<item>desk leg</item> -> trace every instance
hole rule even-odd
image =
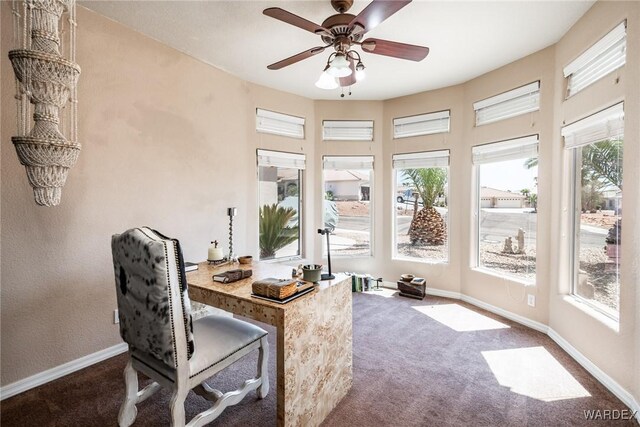
[[[277,320],[277,414],[279,426],[318,426],[348,392],[352,384],[352,316],[351,289],[350,280],[347,284],[342,283],[317,293],[312,297],[298,301],[293,308],[282,312]]]

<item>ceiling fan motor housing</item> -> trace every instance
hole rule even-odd
[[[352,4],[353,4],[353,0],[331,0],[331,4],[334,9],[338,12],[340,13],[344,13],[351,8]]]
[[[362,27],[356,25],[349,30],[349,25],[355,17],[355,15],[344,13],[332,15],[322,23],[322,27],[328,29],[333,36],[333,38],[329,37],[328,35],[320,34],[323,41],[327,44],[335,44],[336,40],[347,37],[350,42],[356,41],[354,42],[360,41],[362,37],[362,33],[356,30]]]

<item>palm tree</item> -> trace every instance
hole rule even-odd
[[[622,145],[623,141],[620,139],[611,139],[594,143],[583,148],[582,155],[582,164],[584,168],[593,173],[594,177],[617,187],[622,191],[622,180],[623,172],[622,163],[623,149]]]
[[[444,193],[447,182],[447,171],[442,168],[422,168],[420,169],[410,169],[404,170],[404,176],[410,180],[423,204],[423,208],[416,213],[417,207],[417,199],[415,204],[414,215],[409,228],[409,234],[412,245],[420,242],[432,245],[442,245],[446,240],[446,225],[444,220],[440,214],[433,206],[439,197],[441,197]]]
[[[276,204],[271,205],[265,205],[260,208],[259,238],[260,254],[261,259],[273,258],[278,250],[294,242],[298,239],[298,226],[292,227],[286,226],[296,214],[295,210],[291,208],[280,207]]]

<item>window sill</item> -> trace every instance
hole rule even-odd
[[[619,321],[605,314],[599,310],[593,307],[586,301],[581,298],[574,295],[566,295],[561,299],[565,302],[598,321],[616,333],[619,333],[620,326]]]
[[[528,281],[528,280],[504,274],[501,274],[493,270],[488,269],[483,267],[471,267],[472,271],[474,271],[507,281],[508,281],[522,285],[525,287],[535,287],[536,285],[535,281]]]
[[[406,257],[399,257],[395,256],[397,257],[392,257],[392,261],[408,262],[421,264],[432,265],[449,265],[449,260],[435,260],[425,259]]]

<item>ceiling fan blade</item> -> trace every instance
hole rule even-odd
[[[285,59],[267,66],[268,69],[273,70],[278,70],[320,53],[324,51],[327,46],[318,46],[320,47],[315,47],[297,54]]]
[[[276,7],[264,9],[263,14],[297,27],[316,34],[321,34],[331,36],[333,39],[333,35],[325,28],[292,13]]]
[[[349,76],[339,78],[339,85],[342,87],[346,87],[351,86],[356,83],[356,76],[355,78],[356,72],[355,67],[353,59],[349,59],[352,72]]]
[[[361,44],[362,49],[366,52],[370,53],[415,61],[421,61],[427,56],[430,48],[426,47],[408,44],[373,38],[370,38],[363,41]]]
[[[364,9],[349,23],[349,29],[351,29],[355,26],[359,26],[363,28],[361,32],[363,34],[370,31],[383,21],[411,2],[411,0],[374,0]]]

